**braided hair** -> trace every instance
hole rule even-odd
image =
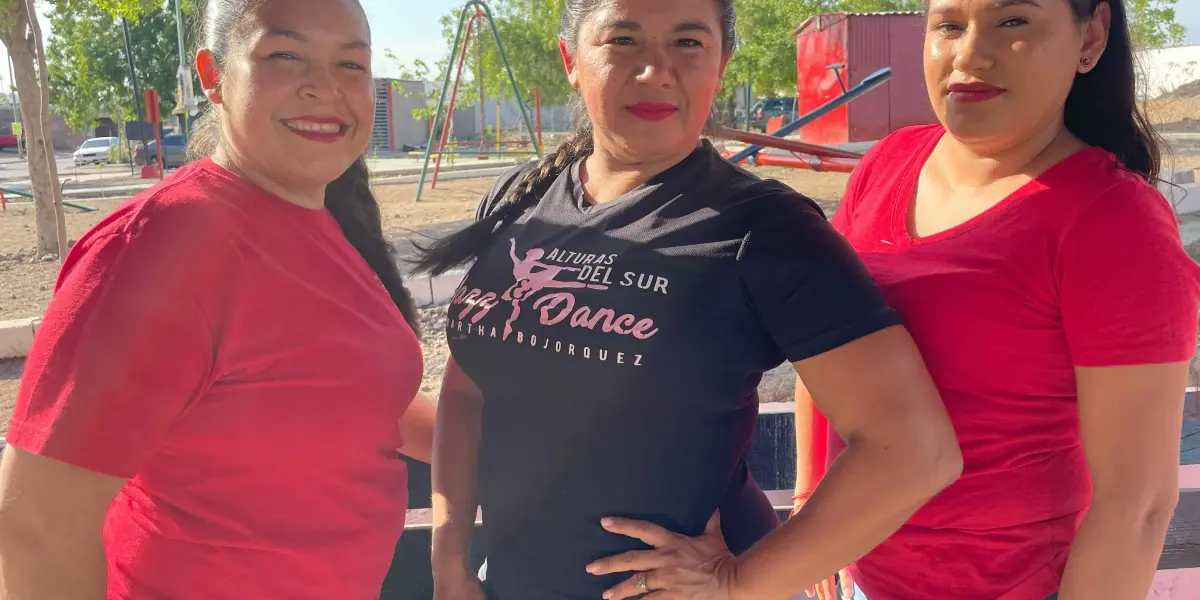
[[[514,221],[523,213],[537,204],[556,179],[573,164],[588,157],[594,150],[594,129],[581,98],[577,96],[571,101],[572,135],[553,152],[545,155],[535,167],[526,169],[485,214],[474,223],[459,231],[425,246],[417,245],[418,258],[415,264],[415,271],[438,275],[473,261],[490,242],[493,234],[503,225]],[[605,4],[605,0],[565,0],[559,33],[573,54],[577,45],[580,29],[587,17]],[[714,0],[717,6],[722,36],[722,51],[729,54],[734,46],[736,17],[733,0]],[[719,130],[717,121],[711,115],[703,133],[711,137]]]

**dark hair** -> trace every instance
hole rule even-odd
[[[405,287],[396,262],[395,249],[383,235],[380,209],[369,184],[369,171],[364,157],[360,155],[339,177],[326,186],[324,203],[348,240],[375,273],[408,324],[419,335],[419,324],[411,296]],[[198,35],[200,46],[211,51],[218,65],[223,65],[231,44],[244,22],[268,0],[208,0]],[[215,152],[221,140],[219,117],[210,103],[198,121],[190,137],[188,152],[193,157],[209,156]],[[353,0],[356,8],[363,10],[357,0]]]
[[[546,154],[535,167],[529,168],[510,186],[502,199],[495,201],[486,215],[458,232],[442,238],[426,246],[417,245],[419,258],[416,263],[416,271],[437,275],[472,261],[490,241],[493,234],[501,225],[515,219],[526,210],[537,203],[560,174],[573,163],[590,155],[593,150],[593,127],[581,98],[577,95],[571,102],[571,136],[552,153]],[[605,5],[605,0],[564,0],[559,33],[571,53],[576,49],[581,27],[588,16]],[[734,48],[736,17],[733,0],[714,0],[717,6],[722,36],[722,51],[727,54]],[[710,117],[704,132],[711,136],[716,133],[716,120]]]
[[[1106,50],[1089,72],[1077,74],[1065,106],[1065,123],[1068,130],[1088,144],[1102,148],[1115,155],[1125,168],[1149,181],[1158,180],[1161,163],[1160,137],[1150,124],[1137,103],[1137,90],[1135,60],[1129,33],[1128,20],[1123,0],[1068,0],[1078,21],[1082,22],[1090,19],[1101,2],[1107,2],[1111,10],[1111,24]]]

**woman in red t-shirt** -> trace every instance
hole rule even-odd
[[[195,65],[211,105],[192,137],[199,159],[125,204],[80,239],[67,258],[27,363],[0,470],[0,598],[218,599],[376,599],[403,526],[407,502],[406,469],[395,450],[428,461],[432,436],[432,406],[417,397],[422,368],[413,308],[385,239],[362,157],[372,130],[374,99],[368,24],[360,5],[336,0],[211,0]]]
[[[876,145],[854,173],[833,224],[849,239],[912,332],[952,417],[964,455],[964,475],[919,511],[902,529],[844,573],[849,595],[872,600],[1040,600],[1058,592],[1063,600],[1146,597],[1178,494],[1178,443],[1189,360],[1197,347],[1198,267],[1183,250],[1173,210],[1152,184],[1160,171],[1157,139],[1135,105],[1135,75],[1124,6],[1120,0],[1048,0],[992,3],[963,0],[932,0],[929,9],[924,68],[931,101],[941,125],[900,129]],[[802,460],[798,479],[798,505],[824,472],[826,427],[800,383],[796,411]],[[828,457],[836,457],[842,441],[830,435]],[[836,598],[831,580],[819,589],[821,598]]]

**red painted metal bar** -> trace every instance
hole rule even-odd
[[[482,16],[482,12],[476,7],[476,13],[468,22],[464,37],[462,49],[459,56],[457,71],[443,126],[439,148],[444,150],[452,122],[455,102],[467,51],[471,41],[471,37],[475,22]],[[436,189],[442,154],[439,152],[435,165],[430,188]]]
[[[721,136],[748,144],[764,146],[778,149],[824,157],[857,160],[861,159],[863,154],[821,146],[798,141],[735,129],[722,127]]]
[[[764,153],[760,153],[754,158],[757,166],[773,166],[793,168],[806,168],[818,172],[829,172],[850,173],[857,167],[858,161],[852,161],[845,159],[825,159],[818,157],[783,156]]]

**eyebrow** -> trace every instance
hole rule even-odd
[[[266,37],[279,37],[291,39],[303,43],[311,42],[310,38],[299,32],[293,30],[277,28],[271,28],[266,33]],[[370,49],[370,44],[361,39],[357,39],[340,44],[340,48],[349,50],[364,49]]]
[[[995,0],[992,4],[992,8],[999,9],[1025,5],[1026,6],[1040,7],[1038,0]]]
[[[694,32],[698,31],[713,34],[712,28],[703,22],[692,21],[678,24],[673,30],[677,33]],[[618,29],[632,31],[641,31],[642,27],[638,22],[627,20],[616,20],[604,24],[603,29]]]

